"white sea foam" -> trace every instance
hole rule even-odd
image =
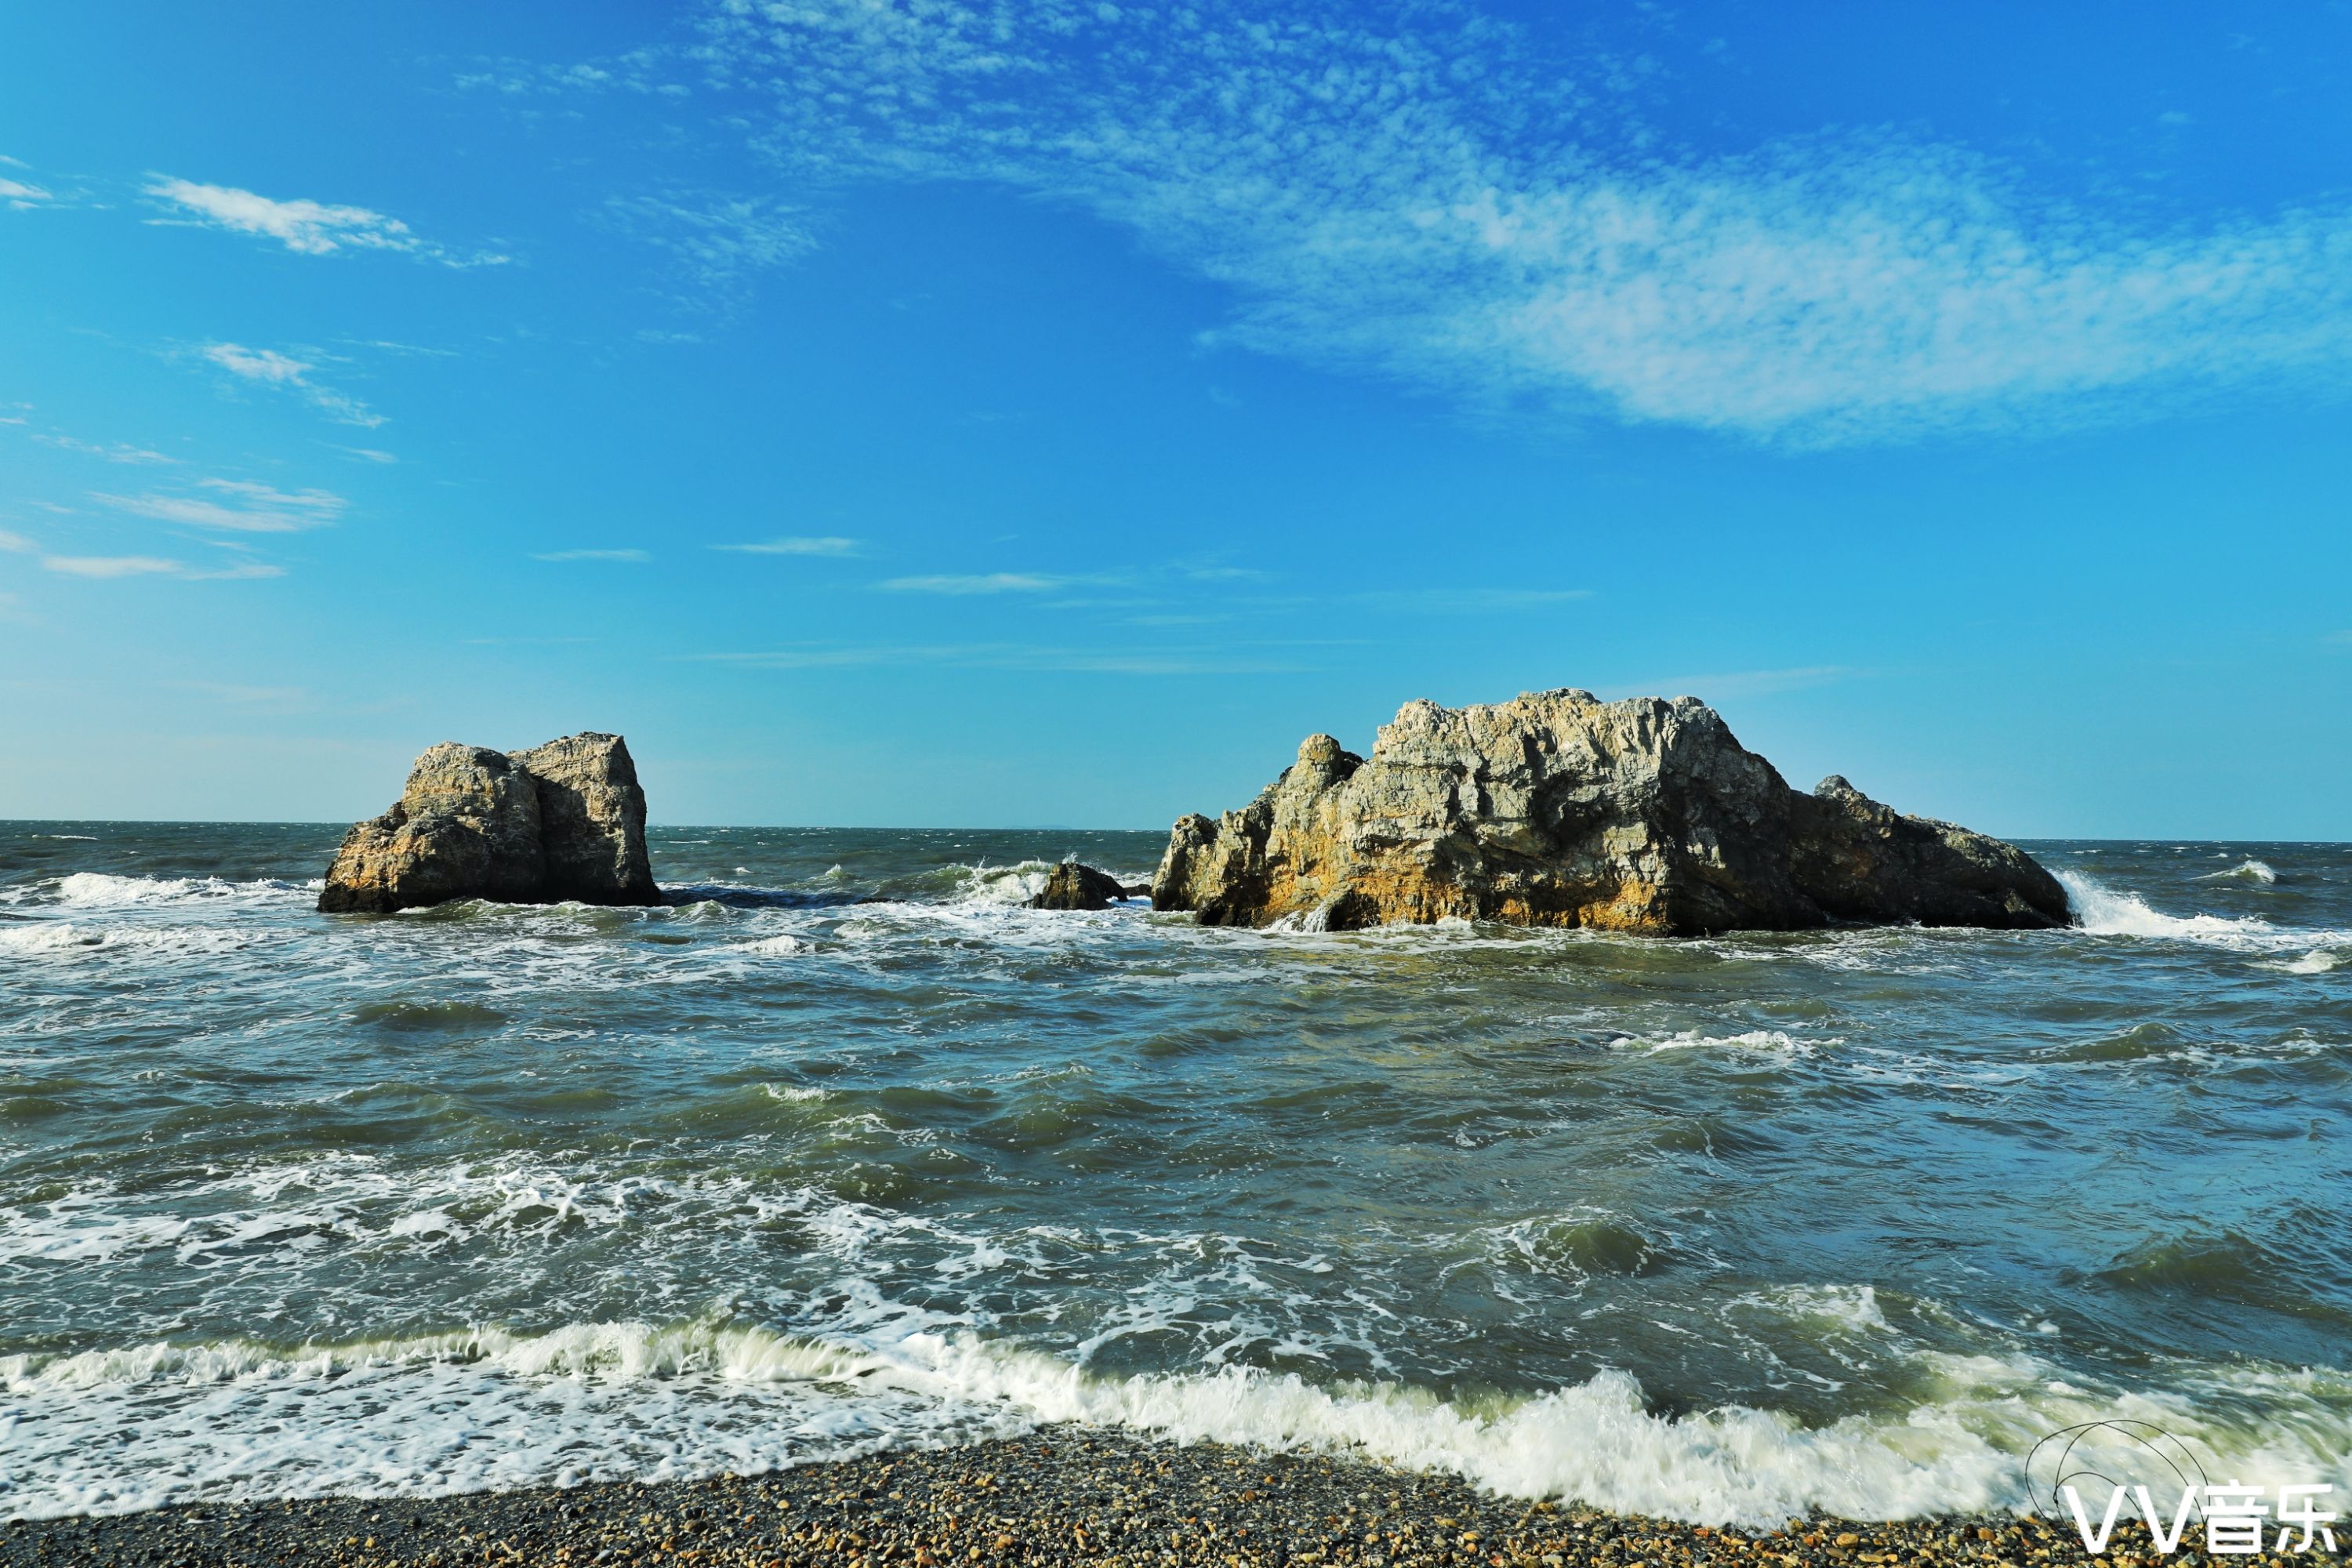
[[[2081,929],[2091,935],[2151,939],[2218,947],[2250,955],[2264,955],[2255,967],[2298,974],[2326,973],[2352,957],[2352,931],[2284,927],[2255,916],[2226,917],[2201,913],[2178,917],[2153,909],[2139,894],[2113,889],[2078,872],[2063,870],[2055,873],[2065,886]],[[2301,955],[2286,961],[2273,956],[2302,948]]]
[[[0,923],[0,956],[68,958],[101,953],[110,956],[130,953],[184,959],[236,951],[271,939],[266,933],[217,927],[120,924],[51,920]]]
[[[45,921],[0,925],[0,953],[19,956],[67,953],[100,945],[106,938],[102,931],[63,921]]]
[[[323,881],[281,881],[276,877],[263,877],[256,881],[234,881],[226,877],[119,877],[111,872],[70,872],[67,875],[17,884],[0,895],[0,901],[19,905],[58,905],[73,910],[143,910],[169,905],[266,905],[294,900],[304,893],[315,893]]]
[[[958,901],[985,905],[1017,906],[1043,892],[1055,863],[1033,859],[1008,866],[976,865],[964,868],[963,880],[955,896]]]
[[[785,933],[729,944],[726,951],[772,956],[788,956],[803,951],[806,944],[802,938]]]
[[[2175,916],[2155,910],[2138,893],[2111,889],[2079,872],[2063,869],[2055,874],[2065,888],[2082,930],[2090,934],[2164,939],[2246,948],[2268,947],[2282,942],[2309,943],[2313,933],[2286,931],[2258,917],[2227,917],[2206,914]]]
[[[515,1236],[549,1233],[575,1223],[599,1227],[619,1226],[648,1206],[695,1199],[752,1203],[748,1183],[739,1178],[667,1180],[635,1176],[580,1178],[533,1162],[460,1162],[416,1172],[394,1173],[371,1156],[344,1153],[219,1172],[157,1192],[128,1195],[110,1182],[97,1182],[37,1204],[0,1208],[0,1263],[37,1259],[104,1261],[142,1250],[168,1249],[183,1266],[212,1267],[233,1258],[279,1270],[315,1258],[322,1242],[358,1245],[425,1234],[406,1223],[416,1214],[457,1211],[475,1229]],[[778,1195],[767,1207],[799,1207],[817,1200],[806,1192]],[[169,1203],[172,1213],[154,1213],[158,1203]]]
[[[1801,1039],[1779,1030],[1751,1030],[1730,1036],[1712,1036],[1695,1029],[1653,1038],[1628,1037],[1611,1042],[1613,1049],[1640,1051],[1653,1054],[1693,1049],[1745,1053],[1784,1058],[1811,1057],[1823,1047],[1843,1045],[1843,1039],[1835,1037],[1816,1041]]]
[[[2242,1480],[2266,1485],[2329,1474],[2347,1441],[2341,1373],[2242,1367],[2201,1373],[2225,1410],[2251,1378],[2275,1417],[2258,1429],[2231,1426],[2180,1398],[2059,1384],[2032,1358],[1914,1353],[1925,1396],[1909,1408],[1809,1428],[1784,1414],[1737,1405],[1671,1417],[1652,1413],[1635,1379],[1617,1370],[1534,1396],[1463,1405],[1397,1383],[1318,1383],[1238,1367],[1118,1378],[939,1322],[899,1318],[871,1336],[801,1339],[713,1320],[672,1325],[581,1321],[530,1334],[489,1328],[335,1345],[157,1342],[68,1355],[0,1359],[16,1485],[5,1507],[17,1516],[131,1510],[178,1500],[347,1492],[374,1495],[756,1470],[895,1445],[929,1445],[1069,1421],[1290,1449],[1360,1454],[1412,1468],[1452,1471],[1508,1496],[1576,1498],[1606,1507],[1711,1521],[1771,1525],[1815,1508],[1866,1518],[2017,1505],[2021,1456],[2048,1430],[2099,1416],[2147,1419],[2207,1444]],[[1861,1293],[1838,1308],[1869,1329],[1876,1305]]]
[[[218,879],[167,879],[119,876],[106,873],[77,872],[58,879],[55,886],[56,901],[72,907],[99,908],[184,900],[192,896],[226,893],[232,885]]]
[[[1236,1363],[1227,1348],[1257,1342],[1296,1364],[1373,1338],[1342,1321],[1315,1331],[1281,1315],[1282,1268],[1318,1272],[1328,1263],[1229,1236],[985,1229],[737,1177],[582,1177],[523,1161],[404,1171],[369,1153],[347,1153],[209,1173],[168,1194],[172,1215],[138,1212],[165,1195],[96,1184],[32,1212],[0,1215],[9,1260],[94,1263],[154,1251],[207,1268],[236,1261],[275,1281],[323,1247],[427,1250],[471,1239],[695,1222],[686,1209],[793,1219],[828,1279],[824,1323],[793,1336],[718,1314],[683,1322],[587,1321],[535,1328],[489,1326],[327,1344],[145,1341],[62,1355],[0,1357],[0,1421],[15,1486],[0,1510],[26,1514],[129,1510],[174,1500],[342,1491],[414,1493],[752,1470],[872,1448],[955,1441],[1066,1419],[1201,1438],[1344,1453],[1454,1472],[1501,1491],[1719,1521],[1772,1522],[1813,1507],[1867,1516],[1974,1509],[2014,1503],[2020,1455],[2049,1429],[2101,1415],[2133,1415],[2205,1438],[2248,1480],[2304,1479],[2352,1441],[2352,1384],[2336,1373],[2279,1373],[2259,1387],[2224,1384],[2254,1370],[2178,1367],[2162,1394],[2054,1384],[2053,1368],[2003,1341],[1978,1355],[1926,1350],[1904,1333],[1871,1286],[1796,1284],[1757,1290],[1729,1304],[1721,1330],[1768,1348],[1793,1338],[1855,1365],[1900,1366],[1910,1405],[1809,1428],[1784,1413],[1737,1406],[1671,1417],[1649,1412],[1635,1378],[1619,1371],[1534,1394],[1454,1403],[1396,1379],[1311,1378]],[[953,1298],[919,1306],[890,1293],[893,1279],[967,1280],[985,1293],[1048,1275],[1068,1247],[1133,1247],[1164,1261],[1160,1275],[1080,1343],[1056,1352],[980,1333]],[[1115,1377],[1093,1366],[1101,1347],[1127,1334],[1155,1339],[1214,1302],[1221,1321],[1190,1370]],[[1487,1258],[1582,1257],[1570,1230],[1633,1223],[1601,1208],[1577,1209],[1525,1232],[1493,1226],[1464,1237]],[[824,1091],[769,1083],[768,1095],[803,1100]]]

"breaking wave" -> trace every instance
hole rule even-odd
[[[1389,1382],[1328,1384],[1239,1367],[1118,1377],[958,1329],[931,1327],[862,1342],[801,1339],[711,1318],[672,1325],[581,1321],[530,1334],[481,1327],[397,1339],[281,1347],[236,1341],[0,1360],[0,1384],[11,1404],[16,1515],[127,1510],[173,1500],[347,1492],[378,1495],[760,1470],[886,1447],[1006,1435],[1060,1421],[1120,1426],[1170,1437],[1353,1455],[1458,1475],[1496,1491],[1711,1522],[1769,1526],[1818,1509],[1851,1517],[1892,1518],[2021,1505],[2021,1457],[2049,1430],[2098,1417],[2154,1420],[2222,1456],[2231,1475],[2262,1485],[2327,1474],[2347,1442],[2345,1380],[2336,1373],[2216,1372],[2218,1380],[2260,1378],[2273,1399],[2288,1387],[2297,1407],[2261,1428],[2227,1425],[2168,1396],[2084,1390],[2058,1381],[2031,1357],[1926,1356],[1919,1371],[1930,1396],[1910,1406],[1809,1426],[1780,1412],[1736,1405],[1672,1415],[1653,1411],[1639,1381],[1620,1370],[1534,1396],[1454,1400]],[[143,1423],[137,1467],[120,1465],[122,1435]]]
[[[119,875],[101,872],[75,872],[27,888],[10,889],[11,901],[44,901],[65,907],[98,910],[159,905],[226,902],[280,902],[294,895],[315,893],[323,884],[321,879],[300,882],[274,879],[236,880],[216,877],[173,878]]]
[[[199,926],[120,925],[42,919],[0,924],[0,953],[18,957],[73,957],[132,953],[165,958],[191,958],[228,952],[271,940],[267,934]]]
[[[2283,944],[2309,944],[2314,933],[2284,930],[2257,916],[2230,917],[2204,914],[2176,916],[2155,910],[2137,893],[2114,889],[2076,870],[2060,870],[2055,874],[2065,888],[2082,931],[2094,935],[2141,937],[2249,948],[2266,948]]]
[[[2246,881],[2266,886],[2275,884],[2279,879],[2277,871],[2264,861],[2248,856],[2240,865],[2231,868],[2208,874],[2199,879],[2208,881]]]
[[[1686,1030],[1659,1038],[1625,1037],[1613,1042],[1612,1048],[1658,1053],[1693,1049],[1738,1052],[1774,1058],[1809,1058],[1823,1047],[1843,1045],[1843,1040],[1833,1038],[1819,1041],[1798,1038],[1784,1031],[1758,1029],[1724,1037],[1707,1035],[1696,1030]]]

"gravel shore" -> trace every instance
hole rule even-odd
[[[1813,1518],[1774,1531],[1719,1530],[1482,1495],[1456,1478],[1407,1472],[1353,1460],[1270,1455],[1212,1444],[1181,1447],[1124,1434],[1065,1428],[962,1448],[888,1453],[753,1477],[393,1500],[340,1498],[175,1507],[137,1514],[16,1522],[0,1527],[0,1563],[57,1564],[697,1564],[990,1565],[1077,1563],[1157,1568],[1327,1563],[1392,1568],[1426,1564],[1716,1568],[1897,1568],[1948,1563],[2033,1568],[2085,1555],[2071,1531],[2007,1517],[1865,1523]],[[2144,1534],[2123,1531],[2103,1560],[2127,1568],[2154,1561]]]

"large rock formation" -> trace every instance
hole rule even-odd
[[[415,762],[401,798],[386,814],[352,827],[330,868],[318,907],[327,912],[383,912],[468,897],[507,902],[578,901],[612,905],[646,905],[659,902],[645,846],[646,802],[625,742],[615,735],[575,734],[514,755],[452,742],[431,747]]]
[[[1369,762],[1324,734],[1308,738],[1292,766],[1244,809],[1178,821],[1152,886],[1154,908],[1194,911],[1204,924],[1263,925],[1291,916],[1318,930],[1465,918],[1672,936],[1741,929],[1805,929],[1839,921],[2025,928],[2063,925],[2069,913],[2063,889],[2022,850],[1948,824],[1900,816],[1832,776],[1811,796],[1793,792],[1765,759],[1743,749],[1717,712],[1692,697],[1603,702],[1581,690],[1555,690],[1454,710],[1415,700],[1379,732]]]

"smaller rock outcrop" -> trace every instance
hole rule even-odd
[[[1998,839],[1942,821],[1904,815],[1862,794],[1841,775],[1825,778],[1810,795],[1791,794],[1790,870],[1798,889],[1834,921],[2000,929],[2040,929],[2068,924],[2071,912],[2063,887],[2023,851]]]
[[[1055,867],[1043,891],[1027,902],[1028,909],[1067,910],[1103,910],[1128,896],[1128,889],[1114,878],[1098,869],[1067,859]]]
[[[617,736],[585,731],[516,754],[448,742],[430,748],[415,761],[401,797],[385,814],[352,827],[328,872],[318,907],[324,912],[388,912],[460,899],[540,903],[570,900],[609,905],[648,905],[659,902],[645,844],[646,802],[625,742]]]

